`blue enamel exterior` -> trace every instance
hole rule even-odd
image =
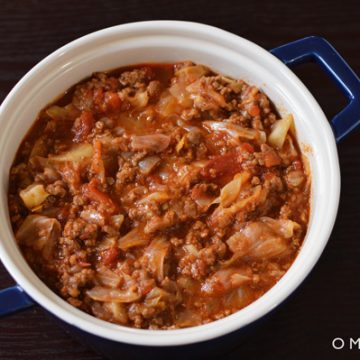
[[[16,285],[17,286],[10,287],[6,289],[0,290],[0,317],[6,315],[7,315],[34,305],[33,301],[27,296],[20,286]]]
[[[311,61],[316,61],[324,70],[336,84],[344,94],[349,101],[348,105],[331,120],[337,143],[360,125],[360,79],[354,72],[341,56],[328,41],[320,37],[315,36],[311,36],[280,46],[269,51],[283,62],[290,67]]]
[[[337,142],[341,140],[357,127],[360,123],[360,80],[350,67],[332,46],[322,37],[310,36],[273,49],[270,52],[290,67],[304,62],[315,61],[324,69],[347,97],[349,104],[331,120]],[[134,359],[139,359],[145,356],[149,359],[158,359],[161,354],[167,353],[175,360],[185,357],[189,359],[200,358],[204,353],[217,353],[217,348],[220,343],[219,352],[224,353],[224,347],[229,351],[234,344],[239,345],[239,341],[256,325],[254,324],[224,337],[202,343],[180,347],[160,348],[143,347],[130,345],[104,339],[80,330],[56,319],[76,337],[86,342],[102,354],[111,359],[118,359],[120,354],[128,355]],[[18,285],[0,291],[0,317],[29,307],[35,304]],[[269,313],[265,318],[271,315]]]

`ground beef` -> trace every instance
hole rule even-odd
[[[256,86],[215,73],[205,66],[183,62],[175,64],[158,64],[130,67],[107,73],[98,73],[78,84],[57,102],[42,110],[35,125],[22,143],[10,172],[9,185],[9,211],[16,238],[27,260],[39,276],[56,292],[71,304],[101,319],[123,325],[151,329],[171,329],[199,325],[224,317],[248,305],[274,285],[291,265],[305,236],[309,214],[310,181],[294,136],[291,116],[280,120],[268,97]]]

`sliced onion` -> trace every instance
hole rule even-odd
[[[128,289],[124,290],[116,289],[111,289],[106,287],[100,286],[95,286],[95,287],[85,292],[92,299],[98,301],[105,302],[128,303],[136,301],[140,299],[142,295],[135,289],[137,288],[133,286]]]
[[[158,156],[154,155],[152,156],[150,156],[146,157],[139,162],[138,165],[142,173],[147,175],[148,174],[158,165],[161,159]]]

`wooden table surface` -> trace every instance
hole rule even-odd
[[[360,6],[358,1],[305,0],[293,2],[288,0],[226,1],[200,0],[196,1],[178,0],[75,1],[0,0],[0,103],[20,78],[41,59],[59,47],[74,39],[93,31],[113,25],[141,20],[170,19],[198,21],[225,29],[248,39],[268,49],[308,35],[317,34],[327,38],[360,75]],[[334,350],[331,345],[333,338],[340,337],[345,339],[347,349],[350,337],[357,339],[360,334],[360,131],[356,131],[338,146],[341,166],[342,180],[341,202],[334,230],[324,253],[308,279],[284,305],[268,319],[233,353],[224,355],[223,359],[299,359],[321,357],[329,359],[359,358],[360,350]],[[19,360],[99,360],[103,358],[75,341],[60,328],[38,306],[28,310],[0,320],[0,359]],[[315,65],[301,66],[295,71],[310,89],[330,119],[346,102],[338,90]],[[15,283],[0,264],[0,289]]]

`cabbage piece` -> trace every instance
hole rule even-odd
[[[97,279],[99,280],[102,285],[107,286],[113,288],[115,288],[119,286],[121,281],[122,281],[122,277],[104,266],[100,266],[97,268],[96,275]]]
[[[152,135],[147,135],[137,136],[139,135],[132,136],[131,142],[131,146],[133,150],[138,151],[150,151],[158,153],[164,151],[169,145],[171,140],[169,136],[162,134],[150,134]]]
[[[211,276],[202,284],[201,291],[204,295],[217,296],[222,295],[230,291],[240,287],[251,282],[252,280],[252,271],[248,268],[238,268],[234,268],[220,269]]]
[[[94,152],[93,149],[92,145],[91,145],[87,143],[84,143],[74,146],[69,150],[63,153],[56,155],[51,155],[49,156],[49,160],[56,163],[59,162],[66,162],[79,163],[88,162],[92,157]]]
[[[241,126],[225,121],[221,122],[211,121],[204,121],[203,123],[205,127],[213,131],[221,131],[225,132],[232,137],[236,139],[242,139],[253,140],[257,141],[261,143],[266,143],[266,133],[263,131],[249,128],[245,128]]]
[[[124,290],[112,288],[109,288],[101,286],[95,286],[95,287],[85,292],[92,299],[98,301],[104,302],[127,303],[133,302],[138,300],[141,298],[141,294],[137,290],[136,286],[132,286]]]
[[[295,231],[299,229],[300,229],[300,225],[294,221],[287,219],[275,219],[268,217],[261,217],[259,220],[271,228],[277,233],[284,237],[284,238],[289,239],[293,236]]]
[[[177,327],[182,328],[200,325],[202,320],[201,315],[196,310],[192,310],[186,309],[182,311],[181,311],[176,314],[176,318],[175,323]]]
[[[64,107],[59,107],[61,106],[54,105],[46,109],[46,114],[53,119],[58,121],[62,121],[74,119],[79,116],[80,112],[74,105],[70,104],[69,104]]]
[[[187,83],[185,84],[189,84],[197,80],[208,73],[209,73],[209,69],[206,67],[202,65],[192,65],[184,67],[183,67],[175,72],[175,76],[181,81]]]
[[[118,245],[120,249],[125,250],[137,246],[143,246],[147,244],[148,243],[148,239],[145,235],[142,228],[136,227],[130,231],[124,236],[119,239],[118,241]]]
[[[287,253],[288,247],[287,239],[289,239],[294,235],[294,231],[299,228],[299,224],[290,220],[282,219],[277,220],[267,217],[263,217],[256,221],[247,223],[245,227],[238,232],[234,234],[226,241],[231,251],[234,252],[234,256],[238,259],[243,256],[247,256],[257,259],[267,259],[278,256],[281,256]]]
[[[241,192],[236,202],[230,206],[226,208],[222,206],[217,207],[211,216],[211,223],[216,226],[225,227],[230,223],[235,215],[241,211],[250,211],[260,204],[265,201],[268,193],[268,190],[259,185],[251,189],[248,195],[243,198],[240,198]]]
[[[268,141],[270,145],[278,149],[281,149],[285,141],[286,137],[287,134],[294,121],[293,116],[290,114],[275,122],[270,133]]]
[[[154,307],[163,310],[166,308],[166,304],[168,301],[172,296],[170,293],[158,287],[154,287],[146,296],[144,302],[145,305],[149,307]]]
[[[214,89],[210,84],[207,78],[201,78],[186,87],[186,90],[191,94],[190,97],[194,101],[194,105],[202,110],[217,109],[219,106],[225,108],[228,106],[223,95],[214,90]]]
[[[156,106],[157,111],[160,115],[164,117],[168,117],[172,116],[181,112],[183,108],[179,104],[176,98],[169,93],[168,92],[164,92],[162,96],[160,98]]]
[[[109,302],[111,303],[106,303],[102,305],[111,313],[112,317],[111,320],[115,320],[117,323],[126,324],[127,324],[128,320],[128,316],[126,307],[123,303],[113,302]]]
[[[46,143],[44,137],[41,136],[41,137],[36,140],[30,153],[29,158],[30,159],[36,156],[43,157],[47,155],[47,148]]]
[[[182,107],[187,108],[191,106],[192,105],[192,101],[190,98],[189,93],[186,91],[184,83],[178,82],[173,84],[172,84],[170,88],[169,89],[170,94],[175,97],[177,101]]]
[[[58,240],[61,235],[61,226],[58,220],[44,216],[38,215],[28,215],[17,231],[15,235],[16,239],[20,245],[22,244],[32,248],[37,251],[41,252],[42,256],[47,260],[50,260],[54,254],[53,254],[56,244]]]
[[[236,200],[240,193],[242,187],[250,178],[250,173],[246,171],[242,172],[235,175],[233,180],[228,183],[221,189],[220,198],[220,202],[223,207],[227,207],[229,206]]]
[[[38,210],[49,195],[42,184],[31,184],[26,188],[20,191],[19,195],[23,201],[25,205],[29,210],[34,211]]]
[[[154,239],[146,249],[144,253],[144,257],[147,258],[147,263],[148,269],[151,273],[155,275],[156,279],[160,282],[164,279],[165,273],[165,268],[164,264],[166,256],[167,256],[170,244],[165,237],[160,237]]]

